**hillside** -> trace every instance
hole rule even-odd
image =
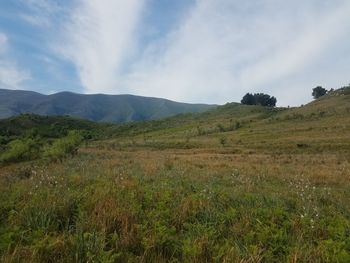
[[[160,120],[113,125],[90,127],[89,131],[103,132],[103,139],[84,140],[78,149],[56,159],[49,159],[63,147],[75,142],[72,135],[54,139],[43,146],[43,154],[36,159],[1,164],[0,173],[0,261],[7,262],[217,262],[350,262],[350,86],[335,91],[302,107],[292,108],[269,108],[232,103],[201,113],[184,114]],[[37,116],[25,115],[6,121],[20,124],[24,120],[32,130],[37,124],[47,128],[49,121]],[[71,127],[72,130],[93,125],[89,123]],[[30,135],[22,133],[26,140],[30,140]],[[57,120],[69,124],[71,119],[65,120]],[[8,151],[8,144],[2,148]]]
[[[250,149],[256,149],[268,151],[287,150],[299,151],[301,147],[306,147],[308,151],[320,151],[323,147],[337,151],[350,148],[349,136],[350,132],[350,88],[343,88],[329,94],[304,106],[295,108],[273,108],[257,106],[248,106],[235,103],[230,103],[200,114],[187,114],[150,122],[138,123],[132,123],[112,128],[115,129],[113,134],[118,137],[118,143],[121,144],[124,137],[126,142],[131,138],[140,145],[171,145],[180,147],[209,148],[218,146],[220,140],[225,140],[224,148],[246,151]]]
[[[6,118],[24,113],[29,113],[52,116],[61,115],[66,115],[101,122],[116,122],[120,123],[132,121],[137,121],[158,119],[171,116],[182,113],[193,112],[202,112],[214,107],[214,105],[180,103],[163,99],[128,95],[106,95],[102,94],[88,95],[77,94],[68,92],[63,92],[50,95],[44,95],[34,92],[29,91],[9,90],[0,89],[0,119]]]

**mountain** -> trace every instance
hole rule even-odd
[[[0,119],[6,118],[24,113],[30,113],[53,116],[60,115],[66,115],[101,122],[116,122],[120,123],[134,121],[154,120],[183,113],[202,112],[217,106],[215,105],[181,103],[159,98],[145,97],[129,95],[106,95],[102,94],[86,95],[67,92],[62,92],[50,95],[45,95],[31,91],[13,90],[0,89]]]

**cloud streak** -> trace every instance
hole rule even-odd
[[[18,17],[27,23],[31,24],[33,26],[40,28],[52,28],[55,23],[55,19],[58,14],[62,15],[64,13],[65,9],[62,4],[53,0],[20,0],[21,4],[27,7],[27,12],[18,13]]]
[[[350,56],[350,3],[346,0],[311,0],[307,1],[253,0],[249,1],[233,0],[193,0],[182,12],[187,15],[178,15],[179,20],[169,26],[163,27],[153,23],[158,19],[148,19],[152,16],[159,16],[156,0],[74,0],[67,6],[59,5],[54,0],[28,0],[27,4],[32,12],[21,17],[33,25],[42,27],[43,32],[49,35],[49,40],[54,43],[51,47],[59,58],[57,62],[65,66],[67,61],[73,65],[85,93],[129,93],[139,95],[162,97],[188,102],[224,103],[230,101],[239,101],[246,92],[265,92],[278,97],[279,105],[296,105],[311,100],[310,91],[315,85],[328,85],[335,88],[348,78],[349,64],[341,61]],[[65,21],[57,31],[52,32],[52,26],[58,21]],[[150,28],[159,29],[154,36],[148,32]]]
[[[75,65],[82,85],[86,93],[105,92],[115,92],[118,85],[118,78],[120,77],[124,64],[132,54],[136,36],[135,31],[140,18],[143,4],[143,0],[91,0],[89,1],[78,1],[75,6],[70,16],[69,22],[65,24],[62,38],[64,42],[59,42],[59,46],[56,46],[56,50]]]
[[[284,86],[284,92],[275,87],[279,82],[293,74],[303,74],[303,70],[318,59],[327,49],[331,43],[346,38],[349,45],[349,36],[344,34],[350,23],[350,4],[345,1],[334,1],[331,5],[326,1],[309,1],[302,4],[297,1],[276,1],[272,0],[264,1],[257,0],[248,2],[223,0],[197,0],[196,4],[187,20],[181,22],[176,31],[169,33],[163,40],[153,44],[146,51],[142,59],[134,66],[133,70],[125,79],[124,86],[133,93],[167,97],[173,99],[185,101],[209,101],[223,103],[228,101],[237,100],[247,91],[269,91],[276,92],[282,96],[287,97],[291,90]],[[299,88],[305,89],[305,85],[301,83]],[[282,103],[287,103],[286,98]]]
[[[0,86],[3,88],[13,89],[17,89],[22,87],[23,82],[30,79],[30,74],[28,71],[20,69],[17,65],[17,63],[13,61],[8,54],[9,47],[8,38],[5,34],[0,32]]]

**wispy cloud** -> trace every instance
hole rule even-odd
[[[330,43],[341,40],[344,36],[344,32],[350,23],[350,6],[348,1],[309,1],[302,4],[298,1],[278,1],[274,0],[262,1],[198,0],[188,19],[181,21],[176,31],[172,32],[162,41],[152,44],[145,53],[143,58],[134,66],[133,70],[125,80],[124,86],[134,93],[168,97],[173,99],[189,101],[208,101],[223,102],[237,100],[246,92],[262,90],[279,92],[283,96],[288,97],[289,89],[282,90],[273,85],[280,85],[275,82],[296,73],[303,74],[304,68],[315,62],[327,49]],[[348,45],[349,39],[346,35]]]
[[[51,25],[51,20],[47,17],[41,15],[35,14],[26,14],[22,13],[24,14],[19,14],[19,18],[28,23],[34,26],[48,28],[46,27],[50,27],[52,24]]]
[[[343,34],[350,28],[348,25],[350,21],[349,15],[350,11],[350,7],[349,3],[343,2],[343,4],[334,7],[329,10],[315,10],[315,12],[305,13],[299,18],[299,25],[290,25],[286,30],[290,29],[289,36],[280,38],[280,44],[276,46],[276,49],[270,51],[264,56],[260,60],[256,60],[253,64],[243,70],[239,80],[241,84],[245,84],[252,87],[258,87],[262,84],[269,83],[295,73],[303,71],[307,66],[313,63],[321,56],[325,53],[332,42],[338,41],[344,37],[348,36]],[[291,21],[294,18],[290,16]]]
[[[63,41],[56,48],[65,58],[69,60],[76,66],[78,74],[85,91],[89,93],[98,92],[116,92],[116,88],[118,84],[118,80],[123,70],[123,66],[132,53],[133,48],[136,36],[136,28],[140,18],[143,4],[142,0],[92,0],[88,1],[78,1],[71,14],[70,20],[65,24],[62,37]]]
[[[23,13],[18,14],[19,18],[32,25],[37,27],[46,28],[53,26],[55,20],[55,16],[60,15],[65,11],[65,7],[60,3],[53,0],[20,0],[23,5],[27,7],[28,11]]]
[[[48,15],[56,12],[59,7],[59,2],[52,0],[21,0],[22,2],[32,9],[33,9],[37,11],[42,11],[43,13],[43,15]]]
[[[30,79],[30,74],[28,71],[20,69],[17,65],[17,63],[13,61],[7,53],[9,49],[8,37],[4,34],[0,32],[0,87],[4,88],[15,89],[21,88],[24,81]]]
[[[277,97],[280,105],[295,105],[311,100],[310,91],[314,85],[325,85],[336,87],[346,80],[350,66],[347,62],[350,58],[350,2],[346,0],[283,0],[201,0],[181,1],[187,8],[181,8],[181,14],[175,16],[170,25],[165,15],[160,15],[164,8],[175,8],[175,12],[180,12],[171,1],[166,5],[159,5],[158,0],[74,0],[64,4],[60,1],[52,0],[16,0],[25,3],[26,8],[19,13],[19,17],[38,28],[34,31],[35,37],[28,33],[27,37],[35,44],[30,47],[45,56],[52,58],[54,63],[39,60],[35,62],[45,63],[46,80],[50,79],[50,83],[59,82],[62,87],[61,79],[69,81],[64,86],[77,91],[77,77],[84,93],[130,93],[138,95],[154,96],[189,102],[200,102],[223,103],[229,101],[238,101],[247,92],[266,92]],[[40,37],[40,49],[35,45]],[[166,26],[159,25],[160,21],[164,21]],[[149,19],[158,16],[162,19]]]
[[[0,86],[4,88],[13,89],[18,89],[23,88],[22,84],[26,81],[30,79],[30,74],[28,71],[19,69],[16,63],[7,61],[4,61],[0,59]]]

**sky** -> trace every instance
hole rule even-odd
[[[341,87],[350,83],[350,0],[115,0],[0,0],[0,88],[31,90],[46,94],[67,91],[89,94],[99,93],[116,94],[130,94],[165,98],[182,102],[223,104],[227,102],[238,101],[248,92],[254,93],[261,92],[277,97],[279,106],[297,106],[311,101],[312,88],[320,85],[328,89]]]

